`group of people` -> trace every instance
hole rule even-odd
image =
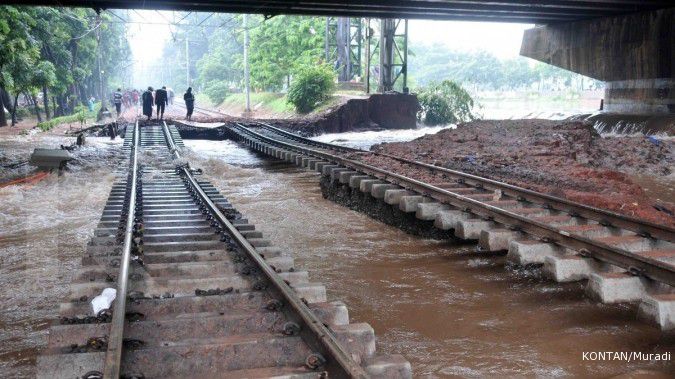
[[[142,113],[150,120],[153,114],[153,108],[156,107],[156,114],[157,119],[162,120],[167,105],[173,104],[174,93],[172,89],[166,89],[165,85],[155,91],[151,86],[139,96],[139,91],[135,90],[121,92],[123,91],[119,88],[113,94],[113,102],[116,108],[118,118],[121,114],[123,104],[125,108],[134,105],[139,105],[139,99],[142,106]],[[187,110],[186,120],[191,120],[192,115],[194,108],[194,103],[195,99],[191,86],[183,96]]]

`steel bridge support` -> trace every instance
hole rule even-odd
[[[379,82],[378,91],[383,92],[392,91],[399,78],[401,78],[401,91],[408,94],[407,81],[407,68],[408,20],[396,19],[382,19],[380,23],[379,58],[380,62],[379,67]]]
[[[359,79],[362,75],[362,68],[361,61],[363,36],[362,33],[362,20],[359,18],[337,17],[327,17],[326,22],[325,55],[326,63],[333,64],[338,72],[338,82],[348,82],[354,79]]]

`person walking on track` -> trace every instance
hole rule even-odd
[[[153,112],[153,95],[152,93],[153,89],[152,87],[148,87],[148,88],[142,95],[143,114],[148,117],[148,121],[150,120]]]
[[[113,95],[113,100],[116,110],[118,119],[121,115],[121,111],[123,95],[121,91],[121,88],[118,88],[116,92]]]
[[[164,85],[162,88],[155,91],[155,103],[157,107],[157,118],[162,121],[165,107],[168,103],[168,94]]]
[[[194,104],[195,98],[192,92],[192,88],[190,87],[189,87],[184,95],[184,101],[186,106],[187,112],[186,119],[191,121],[191,117],[194,109]]]

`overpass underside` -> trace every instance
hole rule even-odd
[[[7,0],[3,3],[30,5],[66,6],[84,7],[104,9],[144,9],[252,13],[271,15],[289,14],[380,18],[431,19],[479,21],[515,22],[545,24],[625,14],[668,7],[673,5],[671,1],[657,0],[308,0],[196,0],[190,1],[168,0]]]
[[[627,15],[547,25],[528,30],[524,34],[521,50],[522,55],[606,82],[605,97],[605,110],[614,112],[631,113],[675,113],[675,8],[666,9]]]

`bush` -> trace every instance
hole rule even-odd
[[[288,102],[292,104],[299,113],[307,113],[314,109],[317,105],[331,96],[335,88],[334,77],[336,73],[329,67],[324,65],[322,66],[307,66],[303,67],[295,73],[293,81],[288,92]]]
[[[73,123],[77,121],[83,126],[87,119],[95,119],[97,113],[101,106],[100,102],[95,104],[93,112],[89,112],[87,107],[80,105],[75,107],[75,112],[70,115],[52,118],[51,120],[38,123],[37,127],[43,131],[47,131],[56,126],[66,123]]]
[[[212,81],[207,84],[204,89],[204,92],[215,105],[219,104],[223,102],[227,96],[229,91],[228,85],[223,81]]]
[[[471,112],[474,105],[474,101],[470,95],[458,84],[450,80],[446,80],[438,84],[432,84],[427,87],[418,90],[418,99],[420,103],[421,109],[418,115],[418,119],[425,124],[431,126],[470,121],[476,119],[476,115]]]

